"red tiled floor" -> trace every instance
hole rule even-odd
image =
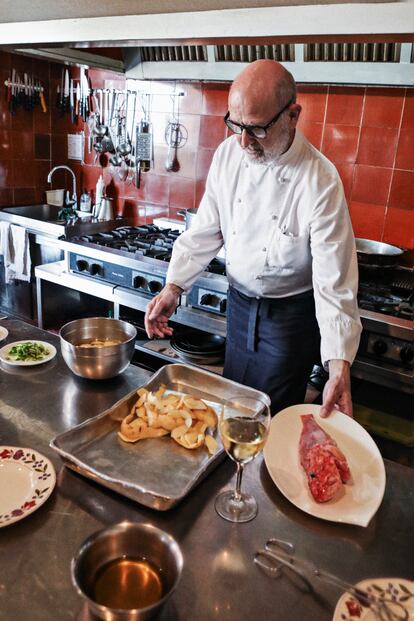
[[[388,204],[389,208],[396,208],[402,210],[409,210],[414,211],[414,172],[410,171],[395,170],[392,179],[390,196]]]
[[[301,115],[300,116],[303,122],[311,122],[324,123],[325,111],[327,99],[327,87],[321,86],[298,85],[298,90],[297,101],[302,107]]]
[[[414,210],[409,211],[404,209],[393,208],[388,210],[386,215],[383,239],[384,242],[410,249],[414,249]]]
[[[226,126],[221,116],[208,116],[206,115],[201,117],[201,121],[199,137],[199,147],[216,149],[221,142],[226,138]]]
[[[342,125],[327,125],[325,127],[322,146],[322,152],[331,160],[335,163],[355,163],[358,143],[359,128],[354,126]]]
[[[358,237],[380,241],[381,239],[385,214],[385,208],[386,207],[367,203],[362,203],[351,201],[349,207],[354,233],[356,237]]]
[[[326,123],[337,125],[352,125],[359,126],[360,124],[364,94],[364,88],[342,87],[330,87],[328,95]]]
[[[363,126],[374,126],[394,128],[398,128],[400,124],[402,111],[404,100],[404,89],[376,88],[368,88],[366,90],[366,95],[362,123]]]
[[[357,163],[383,167],[392,167],[396,151],[398,136],[398,129],[388,128],[362,127],[359,147],[358,152]]]
[[[401,129],[414,129],[414,93],[413,89],[407,89],[403,112],[402,122]]]
[[[414,128],[412,129],[401,129],[397,149],[397,153],[396,160],[395,164],[396,168],[411,170],[414,170]]]
[[[355,165],[355,176],[352,194],[352,200],[361,203],[368,203],[385,206],[387,203],[392,172],[392,169],[380,168],[362,165]]]
[[[348,204],[351,198],[354,172],[354,164],[340,163],[335,165],[341,178],[344,188],[345,196]]]
[[[302,121],[301,116],[297,127],[313,145],[319,150],[321,146],[322,133],[323,129],[323,123],[316,123],[308,121]]]
[[[203,101],[202,106],[202,114],[224,116],[228,109],[228,100],[229,84],[216,84],[202,83],[202,90]]]
[[[194,201],[195,183],[193,179],[189,179],[171,176],[170,181],[169,207],[190,209],[190,208],[194,207]]]

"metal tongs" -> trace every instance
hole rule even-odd
[[[294,547],[292,543],[270,538],[266,543],[264,549],[255,553],[254,562],[269,576],[274,578],[280,575],[284,566],[292,571],[309,585],[309,578],[314,577],[338,587],[341,590],[349,593],[359,602],[362,607],[369,608],[376,618],[380,621],[407,621],[409,617],[409,612],[401,603],[388,598],[377,596],[365,590],[358,588],[353,585],[330,573],[319,569],[312,563],[306,560],[296,557]]]

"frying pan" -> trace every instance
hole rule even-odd
[[[398,247],[384,243],[366,239],[356,238],[356,246],[358,261],[359,264],[370,268],[383,268],[396,266],[404,252],[405,251]]]

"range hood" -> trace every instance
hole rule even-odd
[[[0,40],[7,49],[71,64],[82,64],[120,72],[133,79],[226,81],[233,79],[247,63],[258,58],[273,58],[282,62],[299,82],[318,83],[414,85],[414,57],[413,53],[414,29],[414,0],[391,2],[353,2],[345,4],[325,0],[326,4],[314,4],[312,0],[302,0],[300,6],[292,0],[278,0],[283,5],[216,10],[182,11],[184,5],[192,5],[191,1],[178,0],[175,13],[170,2],[168,12],[151,14],[86,17],[75,19],[52,19],[21,23],[0,23]],[[123,57],[114,59],[99,53],[100,48],[122,48]],[[201,4],[217,5],[219,0],[204,0]],[[222,0],[223,5],[235,4],[237,0]],[[163,6],[162,0],[151,4]],[[265,1],[247,4],[270,4]]]

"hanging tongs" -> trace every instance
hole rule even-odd
[[[378,621],[408,621],[409,617],[408,611],[403,604],[388,597],[376,595],[345,581],[331,573],[319,569],[313,563],[295,556],[293,544],[275,539],[269,539],[266,543],[264,549],[257,551],[254,557],[254,562],[271,578],[279,577],[284,570],[291,571],[309,585],[311,579],[315,578],[338,587],[342,591],[346,592],[353,596],[362,607],[369,608]]]

